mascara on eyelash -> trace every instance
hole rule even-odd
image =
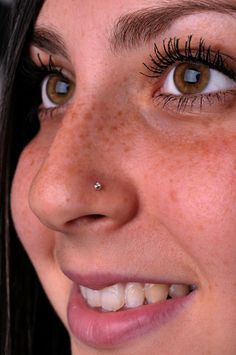
[[[28,107],[28,111],[26,114],[26,121],[27,125],[31,126],[36,126],[35,131],[36,132],[38,128],[38,117],[42,110],[40,106],[41,102],[41,86],[43,79],[47,76],[55,74],[63,76],[62,69],[57,67],[54,62],[52,56],[49,56],[47,64],[44,64],[38,52],[38,60],[40,64],[36,64],[32,58],[28,55],[23,57],[21,61],[20,69],[19,74],[20,76],[21,90],[24,94],[23,100],[25,100]]]
[[[181,96],[161,94],[154,98],[155,103],[161,103],[163,107],[163,109],[168,108],[168,105],[174,105],[176,108],[176,112],[180,113],[184,113],[188,106],[192,111],[198,105],[200,113],[203,109],[205,103],[207,103],[210,107],[214,105],[215,105],[216,101],[214,100],[216,100],[224,105],[226,101],[228,95],[230,95],[235,98],[236,94],[234,90],[227,90],[229,91],[218,93],[201,94],[195,95],[183,95]]]
[[[142,75],[153,78],[157,78],[161,76],[169,67],[176,63],[187,62],[196,64],[200,63],[205,65],[212,69],[215,69],[228,76],[232,79],[236,81],[236,73],[228,67],[227,63],[227,59],[233,59],[228,56],[221,53],[220,50],[213,51],[211,46],[207,47],[203,38],[200,38],[198,46],[196,50],[194,50],[192,45],[193,35],[190,35],[185,43],[183,50],[181,50],[180,45],[180,38],[176,38],[176,37],[168,39],[168,43],[166,39],[164,39],[162,44],[163,48],[163,54],[155,42],[154,47],[154,55],[150,55],[151,63],[150,65],[143,63],[143,65],[153,74],[149,74],[141,72]]]
[[[23,58],[22,64],[21,67],[21,73],[24,79],[24,81],[28,82],[29,85],[36,85],[41,83],[44,78],[48,75],[53,74],[58,74],[63,76],[62,72],[62,68],[58,68],[54,63],[52,56],[50,55],[48,60],[48,64],[44,64],[39,53],[37,55],[40,65],[38,65],[29,57]]]

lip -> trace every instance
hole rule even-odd
[[[74,283],[71,292],[68,304],[67,313],[68,323],[71,331],[75,338],[87,345],[96,348],[108,349],[122,344],[132,339],[137,338],[153,330],[158,331],[158,329],[182,312],[186,307],[192,303],[196,291],[191,292],[188,296],[171,299],[153,304],[145,305],[132,309],[123,310],[116,312],[102,312],[89,307],[81,295],[79,285]]]
[[[65,275],[71,280],[72,280],[74,284],[80,285],[91,289],[98,290],[119,283],[137,282],[142,283],[166,284],[170,285],[175,284],[197,285],[196,283],[186,279],[182,279],[178,278],[178,281],[174,281],[166,278],[150,278],[134,275],[129,274],[129,275],[121,275],[113,273],[99,273],[79,274],[72,271],[62,270]]]

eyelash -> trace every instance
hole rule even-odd
[[[41,85],[44,79],[48,76],[54,74],[59,75],[65,78],[63,74],[63,67],[57,67],[54,63],[52,56],[50,55],[48,59],[48,63],[45,65],[41,59],[40,54],[38,54],[39,65],[36,64],[32,59],[28,57],[24,59],[21,68],[21,70],[24,80],[25,87],[27,87],[27,92],[33,89],[38,91],[35,95],[37,99],[33,98],[35,102],[32,111],[35,112],[35,108],[37,108],[37,115],[48,115],[52,116],[56,110],[60,109],[60,107],[50,108],[40,107],[41,99]]]
[[[164,75],[174,64],[185,62],[203,64],[224,74],[230,78],[236,81],[236,75],[235,71],[231,70],[227,64],[227,59],[233,60],[229,56],[223,55],[219,50],[214,52],[210,46],[206,47],[204,39],[201,38],[198,44],[197,49],[193,50],[192,40],[194,36],[190,35],[184,45],[184,50],[180,49],[180,39],[175,37],[168,40],[163,40],[162,49],[162,53],[155,43],[154,46],[154,55],[150,55],[151,64],[143,63],[144,66],[151,74],[140,72],[147,77],[157,79]],[[49,55],[48,64],[43,63],[39,54],[38,53],[38,58],[40,65],[37,65],[32,59],[28,58],[23,61],[22,70],[25,84],[26,82],[27,91],[31,92],[31,88],[38,91],[36,95],[37,99],[33,107],[34,113],[36,106],[38,115],[48,115],[53,116],[61,107],[50,108],[40,107],[41,99],[41,84],[46,77],[53,74],[59,75],[65,77],[62,72],[63,68],[55,66],[52,56]],[[209,105],[212,99],[216,99],[220,102],[224,102],[227,92],[221,93],[216,93],[189,95],[182,95],[178,96],[171,94],[163,94],[153,95],[153,100],[159,104],[161,102],[163,108],[170,103],[174,103],[177,111],[185,112],[186,107],[191,106],[198,100],[200,110],[201,112],[205,99]],[[33,98],[32,92],[31,97]]]
[[[37,65],[31,58],[27,58],[23,61],[22,68],[22,72],[24,76],[27,79],[25,80],[30,79],[33,84],[36,84],[42,81],[45,77],[46,76],[52,74],[58,74],[63,76],[62,72],[63,68],[60,68],[56,67],[54,63],[51,55],[50,55],[48,60],[48,64],[44,64],[42,60],[41,59],[40,54],[38,54],[38,58],[40,65]]]
[[[200,39],[197,49],[193,50],[192,42],[193,36],[190,35],[184,45],[184,50],[180,49],[180,38],[170,38],[168,41],[164,40],[162,45],[163,49],[163,55],[155,43],[154,45],[154,55],[150,55],[151,63],[150,65],[143,63],[144,67],[152,74],[148,74],[141,72],[141,74],[151,78],[159,78],[165,74],[174,64],[179,63],[187,62],[195,64],[203,64],[224,74],[230,78],[236,81],[236,73],[227,66],[227,59],[233,59],[228,56],[224,55],[219,51],[213,51],[211,46],[206,47],[204,39]],[[188,105],[192,106],[198,98],[199,100],[200,112],[205,98],[210,105],[211,103],[211,98],[215,98],[219,101],[224,101],[227,92],[219,94],[221,93],[200,94],[194,95],[182,95],[178,96],[171,94],[160,94],[156,97],[153,97],[154,101],[161,100],[163,101],[163,109],[169,102],[175,102],[178,111],[184,112]]]

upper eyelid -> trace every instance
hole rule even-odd
[[[65,56],[59,52],[55,52],[54,50],[51,51],[46,48],[39,46],[38,45],[31,42],[29,46],[28,54],[27,54],[38,67],[40,63],[38,59],[38,54],[42,59],[42,61],[46,66],[50,57],[54,60],[53,61],[57,67],[61,67],[64,69],[74,77],[75,76],[75,72],[71,62],[70,57]]]
[[[36,57],[31,55],[28,58],[30,62],[40,70],[40,69],[45,70],[45,77],[47,76],[46,74],[50,75],[50,73],[61,74],[64,78],[69,80],[73,82],[75,82],[75,77],[74,73],[70,70],[59,60],[52,55],[49,54],[45,52],[43,52],[43,56],[48,58],[45,61],[45,57],[42,61],[41,57],[42,57],[39,52]],[[50,67],[51,64],[51,69]]]
[[[198,47],[192,44],[193,35],[190,35],[183,45],[180,45],[180,39],[175,37],[163,40],[162,50],[154,43],[154,50],[153,54],[150,54],[150,65],[144,62],[143,64],[149,71],[153,73],[152,75],[148,75],[142,72],[140,73],[144,75],[150,77],[158,77],[162,75],[164,71],[166,71],[168,67],[172,66],[176,63],[183,61],[191,61],[197,63],[202,63],[207,65],[213,69],[217,69],[223,73],[231,77],[236,81],[236,67],[233,71],[229,64],[230,60],[236,64],[236,59],[220,50],[216,50],[212,49],[212,46],[206,44],[205,40],[201,38],[198,43]],[[198,51],[202,51],[198,57]]]

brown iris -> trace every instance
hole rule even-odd
[[[46,89],[47,95],[50,101],[55,104],[58,105],[62,105],[66,103],[71,97],[73,95],[74,89],[74,84],[61,75],[59,74],[52,74],[48,79]]]
[[[182,94],[188,95],[201,93],[205,89],[209,83],[210,75],[210,71],[209,67],[203,64],[181,63],[176,68],[174,74],[174,81],[177,88]]]

